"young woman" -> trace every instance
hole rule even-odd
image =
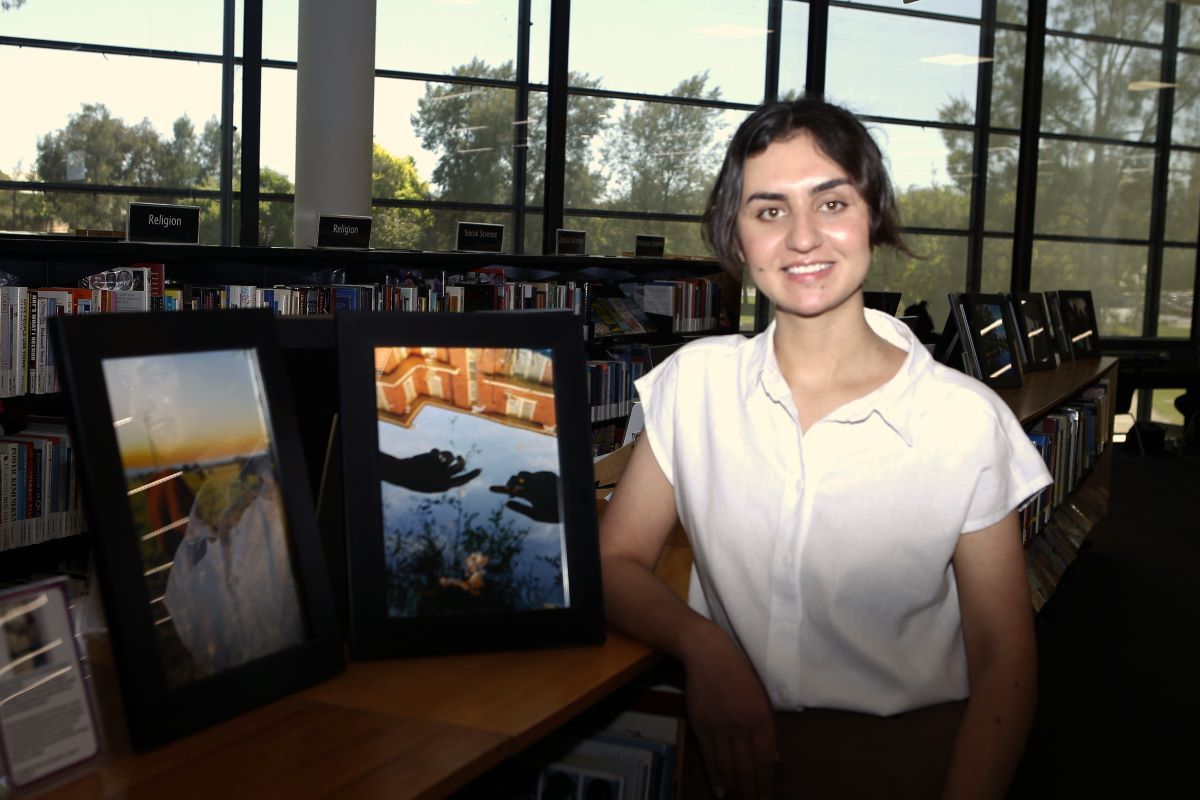
[[[1005,404],[985,385],[935,362],[902,322],[863,306],[862,289],[876,245],[902,247],[893,193],[878,147],[852,114],[820,100],[770,104],[750,115],[732,139],[705,214],[705,235],[726,270],[748,270],[755,284],[776,306],[775,321],[760,336],[711,337],[688,345],[638,382],[646,428],[601,523],[601,549],[606,611],[611,622],[676,656],[686,671],[689,718],[713,794],[741,798],[814,796],[1002,796],[1018,763],[1035,707],[1035,644],[1016,507],[1052,480],[1037,452]],[[686,605],[652,574],[664,542],[678,519],[688,534],[695,562]]]

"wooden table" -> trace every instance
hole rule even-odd
[[[663,656],[647,646],[611,629],[604,644],[595,646],[349,663],[346,670],[334,679],[144,754],[130,753],[121,722],[109,715],[110,741],[98,767],[44,795],[55,799],[90,798],[202,799],[236,796],[307,798],[322,797],[436,798],[447,795],[522,750],[659,663]],[[685,596],[691,560],[689,548],[670,545],[665,550],[657,572],[681,596]]]

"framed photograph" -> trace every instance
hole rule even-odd
[[[1065,340],[1069,344],[1073,358],[1100,358],[1099,334],[1091,290],[1058,290],[1057,295]]]
[[[1074,350],[1066,335],[1059,295],[1059,291],[1048,291],[1043,294],[1048,315],[1048,320],[1051,326],[1056,350],[1061,361],[1074,360]]]
[[[968,353],[968,360],[977,371],[974,375],[986,384],[995,388],[1018,387],[1022,384],[1017,342],[1014,335],[1015,326],[1010,318],[1007,301],[1002,294],[964,293],[958,295],[961,322],[966,326],[960,329],[964,348]]]
[[[197,730],[335,674],[343,665],[332,595],[314,519],[313,504],[272,313],[264,308],[196,313],[101,314],[53,317],[52,340],[71,405],[74,436],[110,637],[133,747],[145,749]]]
[[[345,640],[348,629],[348,598],[340,436],[338,428],[339,389],[337,378],[337,339],[335,316],[323,315],[289,315],[276,317],[276,327],[282,349],[284,367],[291,393],[293,409],[308,471],[309,483],[316,506],[316,518],[333,592],[340,636]]]
[[[897,315],[903,293],[888,291],[871,291],[863,290],[863,307],[879,310],[893,316]]]
[[[573,314],[555,311],[391,314],[340,312],[337,316],[342,399],[341,415],[350,596],[350,649],[355,658],[598,643],[604,635],[583,342]]]
[[[945,323],[932,350],[932,354],[935,360],[960,371],[970,374],[974,374],[973,370],[967,365],[960,330],[966,327],[961,320],[961,309],[958,299],[960,293],[952,292],[947,295],[949,303],[949,309]]]
[[[1056,349],[1044,297],[1041,293],[1013,293],[1008,295],[1010,309],[1016,325],[1016,338],[1020,347],[1023,371],[1055,369],[1057,365]]]

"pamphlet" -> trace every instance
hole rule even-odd
[[[19,790],[47,781],[99,756],[99,738],[93,709],[84,680],[68,607],[65,579],[57,579],[0,591],[0,762],[8,789]]]

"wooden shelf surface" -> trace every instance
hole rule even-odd
[[[1115,379],[1118,358],[1107,356],[1093,359],[1065,361],[1054,370],[1026,372],[1022,377],[1022,386],[1018,388],[998,389],[997,393],[1007,404],[1023,425],[1040,418],[1077,393],[1084,387],[1098,380],[1111,371]]]
[[[1112,465],[1113,442],[1109,441],[1088,475],[1084,477],[1074,491],[1053,514],[1051,520],[1037,538],[1055,542],[1050,549],[1036,539],[1025,546],[1026,569],[1029,580],[1031,602],[1035,611],[1040,611],[1076,554],[1078,545],[1107,511]],[[1024,426],[1041,418],[1089,386],[1104,378],[1109,380],[1110,403],[1107,430],[1112,430],[1112,416],[1118,389],[1118,357],[1105,356],[1098,358],[1063,362],[1054,370],[1028,372],[1023,375],[1021,388],[996,390]]]
[[[662,661],[661,653],[610,628],[602,645],[348,663],[347,669],[331,680],[144,754],[131,753],[125,736],[109,662],[92,657],[108,742],[99,766],[39,797],[66,800],[104,798],[321,797],[442,798],[530,745]],[[691,561],[688,547],[667,546],[658,573],[677,593],[685,593]]]

